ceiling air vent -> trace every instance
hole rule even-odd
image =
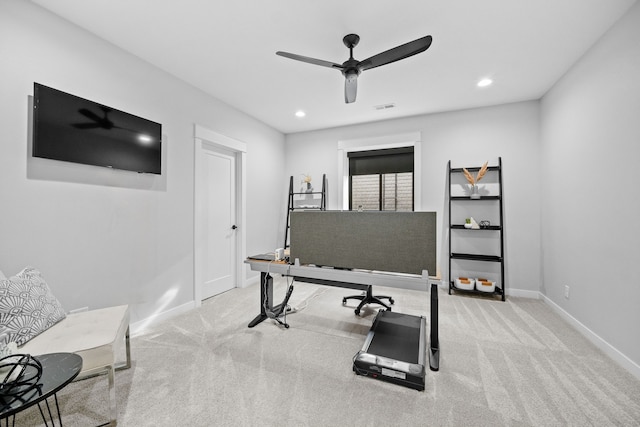
[[[395,103],[389,103],[387,104],[380,105],[374,106],[375,111],[376,110],[384,110],[388,109],[395,108]]]

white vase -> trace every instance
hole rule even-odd
[[[476,185],[472,185],[471,189],[471,193],[470,198],[473,199],[480,199],[481,197],[478,191],[478,186]]]

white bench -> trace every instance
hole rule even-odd
[[[83,360],[83,367],[77,379],[104,374],[108,375],[109,391],[110,425],[116,426],[117,422],[117,412],[115,392],[115,370],[124,369],[131,367],[129,335],[129,309],[127,305],[118,306],[70,314],[64,319],[18,348],[18,353],[36,355],[48,353],[66,352],[75,353],[81,356]],[[127,360],[121,362],[116,361],[124,343]]]

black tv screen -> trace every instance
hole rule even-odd
[[[67,93],[34,82],[33,129],[33,156],[37,157],[77,163],[101,166],[144,173],[161,174],[161,124]]]

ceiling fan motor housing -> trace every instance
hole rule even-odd
[[[349,59],[342,64],[342,74],[346,77],[354,76],[357,77],[361,72],[360,62],[352,58]]]

